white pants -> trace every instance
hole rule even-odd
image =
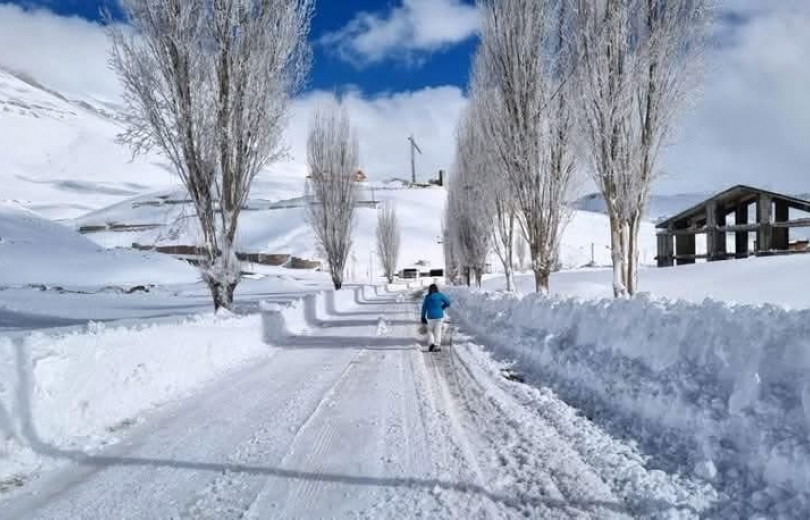
[[[427,327],[428,335],[428,345],[434,345],[438,347],[441,347],[443,328],[443,319],[429,319]]]

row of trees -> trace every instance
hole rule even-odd
[[[548,291],[550,274],[556,265],[561,236],[571,214],[570,201],[573,190],[587,172],[605,198],[610,224],[615,296],[636,293],[639,252],[638,234],[652,183],[660,171],[659,154],[700,84],[702,59],[712,13],[711,0],[478,0],[482,18],[481,41],[475,59],[470,84],[470,104],[458,127],[455,171],[449,187],[445,237],[448,274],[459,273],[478,279],[488,253],[493,250],[501,260],[511,290],[514,249],[526,242],[538,292]]]
[[[287,154],[281,144],[290,102],[308,75],[311,59],[308,37],[313,9],[313,0],[119,0],[127,24],[117,24],[108,16],[108,34],[113,44],[111,63],[124,87],[124,119],[126,129],[121,138],[136,154],[156,149],[170,160],[192,203],[199,226],[202,257],[199,263],[202,278],[210,289],[215,309],[230,308],[242,271],[234,249],[240,214],[248,199],[253,180],[258,173]],[[335,105],[318,109],[311,124],[306,155],[310,172],[308,217],[336,288],[340,289],[351,246],[358,194],[353,175],[359,163],[359,142],[346,111]],[[400,244],[394,208],[383,208],[380,213],[380,256],[387,278],[393,279]]]

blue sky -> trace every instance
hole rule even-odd
[[[397,52],[403,49],[392,48],[392,54],[383,59],[371,61],[364,59],[349,59],[341,55],[341,45],[323,39],[330,35],[334,36],[364,14],[371,15],[379,25],[396,23],[395,18],[405,16],[400,3],[389,0],[318,0],[316,4],[311,36],[315,58],[309,84],[310,89],[319,90],[341,91],[348,86],[353,86],[371,95],[387,92],[411,91],[433,86],[452,85],[463,87],[466,83],[470,65],[470,59],[475,47],[475,37],[472,33],[449,44],[430,48],[430,52]],[[115,0],[6,0],[6,2],[30,9],[43,8],[63,16],[79,16],[91,21],[100,21],[100,11],[103,5],[111,5],[115,9]],[[474,0],[452,0],[449,4],[457,3],[473,6]],[[429,0],[421,2],[417,1],[412,4],[428,5]],[[358,30],[348,32],[356,36]],[[367,31],[374,29],[365,24]],[[386,28],[378,27],[381,32]]]
[[[293,103],[287,138],[293,161],[303,162],[308,123],[316,105],[339,94],[359,132],[364,169],[374,178],[409,176],[408,135],[415,134],[424,152],[417,165],[423,177],[452,168],[456,121],[466,106],[465,87],[476,38],[478,17],[473,0],[317,0],[312,32],[315,60],[308,87]],[[723,189],[731,184],[744,183],[780,191],[810,193],[810,40],[810,0],[718,0],[717,38],[706,57],[705,85],[664,153],[662,177],[653,189],[659,193],[703,192]],[[69,96],[115,102],[120,99],[120,85],[107,64],[109,44],[98,20],[99,0],[0,0],[0,66],[24,73]]]

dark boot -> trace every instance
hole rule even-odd
[[[428,351],[430,352],[434,352],[436,349],[435,345],[433,344],[431,344]]]

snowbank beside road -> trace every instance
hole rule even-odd
[[[117,436],[140,421],[145,413],[160,405],[190,395],[206,383],[237,367],[271,356],[275,345],[287,334],[304,334],[320,320],[338,313],[374,296],[374,288],[357,286],[338,292],[322,291],[263,302],[259,307],[263,313],[242,318],[202,315],[175,322],[109,327],[96,323],[85,330],[0,338],[0,492],[23,484],[26,477],[73,450],[88,451],[116,441]]]
[[[48,461],[42,452],[54,450],[93,449],[114,439],[116,432],[137,422],[141,413],[167,401],[182,397],[217,375],[244,363],[270,354],[270,348],[262,341],[258,316],[226,319],[210,316],[201,316],[173,324],[110,328],[97,324],[90,331],[55,335],[36,334],[17,339],[0,338],[0,476],[0,486],[13,475],[29,473]]]
[[[734,306],[712,301],[695,304],[644,299],[587,301],[547,298],[535,295],[522,297],[451,290],[455,312],[471,329],[486,336],[498,355],[516,360],[534,380],[550,386],[597,422],[641,440],[644,449],[666,468],[692,472],[713,482],[730,497],[716,516],[779,516],[808,518],[810,509],[810,311],[791,311],[773,307]]]

